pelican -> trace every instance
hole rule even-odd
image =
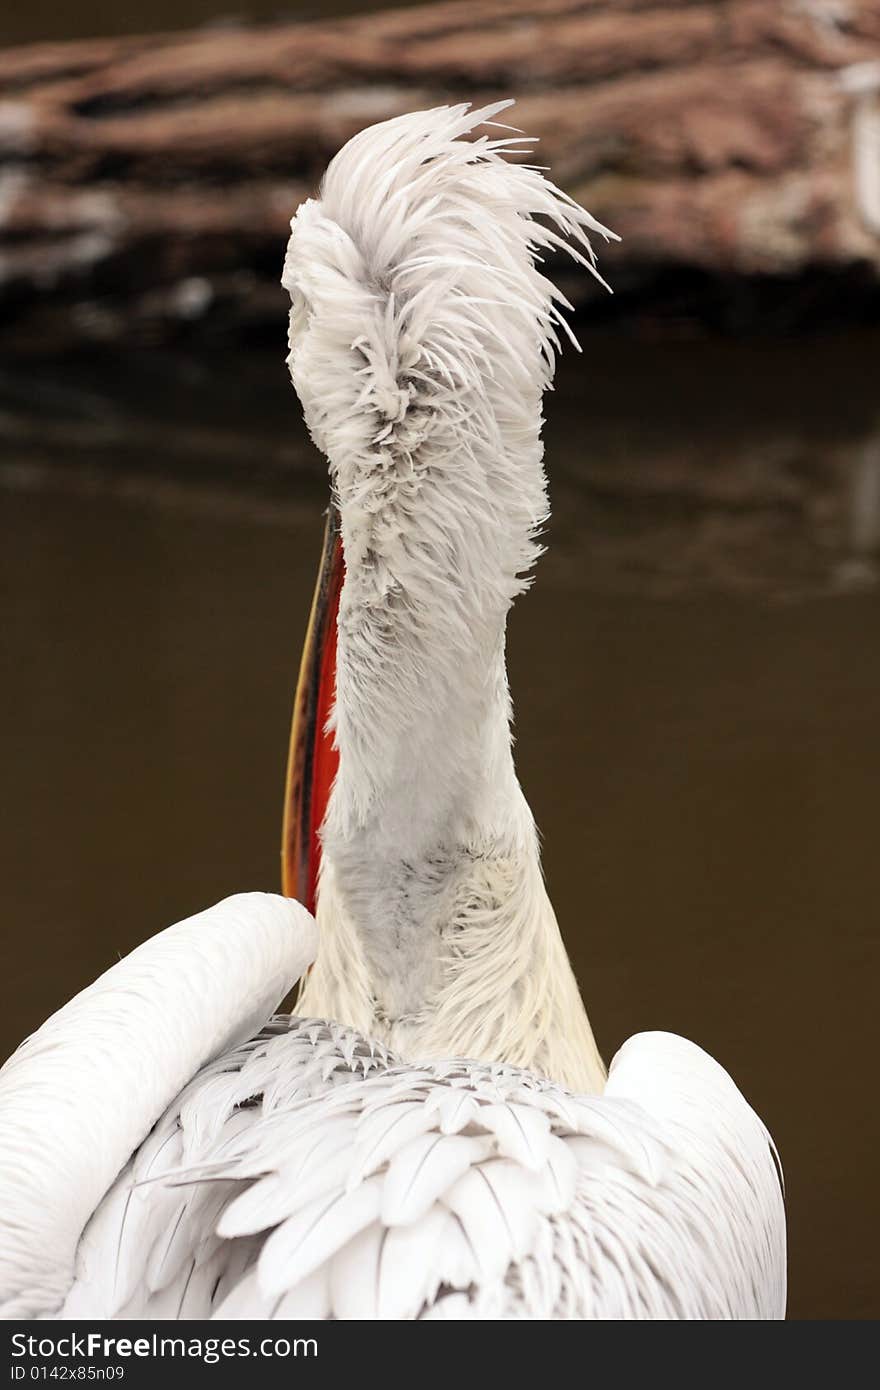
[[[318,195],[295,214],[282,280],[291,297],[289,369],[313,440],[329,461],[332,501],[293,718],[284,832],[284,895],[241,894],[160,933],[107,971],[26,1040],[0,1073],[0,1306],[6,1317],[225,1319],[765,1319],[785,1316],[785,1228],[779,1171],[771,1136],[723,1068],[695,1045],[669,1033],[641,1033],[624,1044],[606,1074],[542,879],[535,824],[513,768],[505,655],[506,614],[528,583],[547,511],[540,412],[570,308],[540,269],[543,256],[562,249],[596,275],[588,234],[606,230],[521,156],[530,147],[496,119],[508,102],[474,110],[462,105],[405,115],[360,132],[331,160]],[[302,982],[295,1014],[272,1016],[295,981]]]

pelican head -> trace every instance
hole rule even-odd
[[[464,105],[406,115],[362,131],[333,158],[316,200],[304,202],[294,218],[282,279],[291,296],[289,366],[311,436],[329,462],[332,502],[325,556],[301,676],[293,734],[285,834],[285,890],[317,903],[322,949],[301,1004],[426,1055],[442,1051],[550,1067],[559,1078],[600,1084],[601,1068],[541,878],[534,825],[513,770],[504,646],[507,611],[528,582],[547,505],[541,436],[543,392],[550,386],[568,305],[539,267],[543,255],[559,248],[596,275],[588,231],[607,231],[524,159],[529,142],[495,123],[506,102],[472,112]]]

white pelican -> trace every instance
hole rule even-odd
[[[560,297],[535,264],[557,246],[592,270],[587,230],[605,231],[534,168],[508,158],[520,141],[474,134],[508,103],[471,112],[463,105],[396,118],[358,134],[329,165],[319,196],[296,212],[283,278],[292,299],[289,366],[313,439],[329,460],[334,504],[301,675],[293,730],[285,836],[286,888],[318,911],[275,895],[241,895],[161,933],[108,971],[28,1039],[0,1073],[0,1304],[6,1317],[305,1318],[781,1318],[785,1302],[784,1216],[773,1142],[724,1070],[693,1044],[663,1032],[635,1036],[617,1053],[607,1079],[542,880],[534,822],[514,773],[504,652],[506,615],[539,551],[536,536],[546,514],[540,414],[562,323]],[[296,1015],[271,1019],[273,1008],[311,963]]]

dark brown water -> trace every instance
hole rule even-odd
[[[537,584],[513,614],[510,644],[520,772],[543,831],[548,878],[600,1043],[608,1057],[630,1032],[661,1026],[696,1038],[726,1065],[775,1132],[786,1168],[791,1238],[791,1314],[812,1319],[878,1315],[876,1038],[880,677],[880,419],[873,379],[878,343],[855,339],[803,345],[588,343],[584,360],[569,359],[549,411],[548,454],[555,512]],[[279,808],[291,694],[319,542],[325,484],[278,361],[243,358],[225,368],[149,361],[0,380],[0,613],[7,657],[0,692],[0,759],[4,771],[2,1052],[144,936],[236,889],[276,887]]]

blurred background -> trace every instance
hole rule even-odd
[[[312,4],[171,0],[34,0],[0,16],[0,610],[4,641],[0,741],[5,786],[2,1056],[68,996],[150,933],[236,889],[277,887],[280,808],[289,713],[327,496],[323,463],[309,443],[284,369],[286,302],[278,282],[289,218],[339,144],[365,124],[418,106],[517,95],[516,122],[535,135],[557,181],[625,238],[600,252],[615,297],[558,265],[585,352],[562,361],[546,429],[553,516],[536,587],[514,610],[510,642],[519,770],[544,836],[546,875],[605,1056],[634,1030],[667,1027],[697,1039],[728,1068],[774,1132],[787,1170],[793,1318],[865,1318],[879,1315],[876,1046],[880,657],[880,0],[478,0],[382,9],[360,2]]]

